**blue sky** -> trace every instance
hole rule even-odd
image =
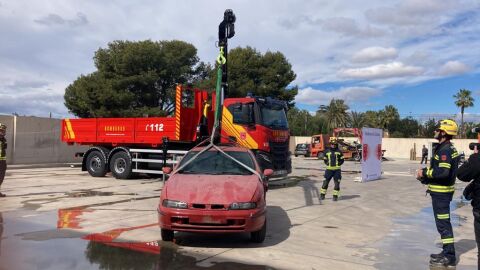
[[[66,87],[81,74],[88,74],[95,70],[92,59],[94,52],[114,40],[183,40],[191,43],[197,48],[200,61],[213,62],[217,53],[215,45],[218,24],[226,8],[232,8],[237,15],[236,35],[231,41],[230,46],[252,46],[261,52],[280,51],[287,57],[297,75],[292,85],[298,85],[300,90],[296,98],[297,107],[311,111],[335,98],[344,98],[351,108],[358,111],[377,110],[391,104],[398,108],[402,116],[425,114],[456,114],[459,110],[454,106],[452,97],[461,87],[473,91],[478,104],[466,112],[480,114],[480,41],[480,2],[476,0],[405,0],[401,1],[369,0],[330,1],[324,0],[299,1],[277,0],[204,0],[178,0],[98,1],[53,0],[37,1],[20,0],[12,1],[0,0],[0,113],[9,114],[14,112],[27,115],[63,117],[70,115],[63,104],[63,95]]]

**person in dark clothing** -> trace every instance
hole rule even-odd
[[[427,164],[428,158],[428,149],[424,146],[426,145],[423,145],[422,152],[422,158],[421,163],[422,165],[424,160],[426,165]]]
[[[439,144],[435,149],[435,151],[430,161],[430,167],[418,170],[417,174],[417,178],[423,184],[428,185],[428,191],[432,199],[432,206],[437,230],[441,237],[442,245],[442,251],[438,254],[431,254],[430,265],[435,267],[439,266],[452,267],[456,266],[456,260],[453,231],[450,219],[450,204],[455,189],[456,173],[458,165],[459,154],[450,141],[458,133],[458,127],[455,121],[447,119],[440,121],[440,125],[435,132],[434,138],[438,140]]]
[[[480,246],[480,156],[477,147],[475,147],[474,152],[464,164],[458,169],[457,174],[458,179],[465,182],[473,181],[468,184],[463,193],[464,197],[468,200],[472,200],[471,203],[473,209],[475,238],[477,245],[477,250]],[[477,266],[480,270],[480,253],[477,252]]]
[[[5,135],[6,137],[6,125],[0,123],[0,188],[2,184],[4,179],[7,167],[6,160],[6,153],[7,145]],[[6,195],[0,192],[0,197],[5,197]]]
[[[325,173],[325,179],[323,183],[322,187],[320,191],[320,198],[321,200],[325,199],[326,194],[330,180],[333,178],[335,183],[333,194],[333,201],[337,201],[339,196],[340,191],[341,171],[341,166],[344,162],[344,158],[342,152],[338,148],[338,142],[333,136],[330,140],[330,148],[325,152],[324,157],[324,162],[327,166]]]

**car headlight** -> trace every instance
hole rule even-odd
[[[178,208],[185,209],[187,208],[187,204],[186,202],[171,200],[166,199],[164,200],[163,200],[162,204],[164,207],[173,208]]]
[[[256,208],[256,203],[254,202],[247,202],[245,203],[232,203],[229,208],[231,210],[241,210],[252,209]]]

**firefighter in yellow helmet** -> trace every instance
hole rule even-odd
[[[330,180],[333,178],[335,183],[333,194],[333,200],[336,201],[338,200],[340,190],[341,172],[341,166],[344,162],[344,158],[342,152],[338,148],[338,142],[336,137],[331,137],[329,141],[330,143],[330,148],[325,151],[324,156],[324,162],[327,166],[325,172],[325,179],[323,183],[322,187],[320,191],[320,198],[321,200],[325,199],[326,194]]]
[[[6,161],[6,151],[7,147],[6,138],[6,125],[0,123],[0,188],[3,182],[7,166]],[[0,197],[5,197],[5,194],[0,193]]]
[[[438,254],[431,254],[430,263],[433,266],[443,266],[448,267],[455,266],[456,262],[453,231],[451,223],[450,212],[450,203],[453,196],[459,157],[459,154],[450,141],[458,133],[458,127],[454,120],[445,119],[439,122],[439,127],[435,130],[434,138],[439,141],[439,145],[436,146],[428,168],[421,169],[417,171],[417,179],[428,186],[428,191],[431,195],[433,212],[437,229],[441,237],[442,245],[442,251]]]

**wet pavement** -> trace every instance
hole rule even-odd
[[[261,244],[250,243],[248,234],[208,234],[176,233],[174,244],[160,241],[156,209],[163,183],[157,179],[116,180],[111,177],[92,178],[77,168],[59,168],[17,169],[11,171],[1,189],[10,196],[0,200],[0,269],[224,269],[428,269],[428,255],[439,250],[439,241],[430,207],[430,198],[425,196],[424,188],[412,177],[418,164],[407,161],[391,161],[383,163],[384,172],[381,180],[367,183],[358,183],[360,163],[346,162],[342,183],[341,200],[335,203],[331,201],[332,183],[325,201],[319,201],[319,192],[323,177],[323,165],[316,159],[294,158],[294,173],[288,178],[272,181],[267,196],[268,209],[267,213],[268,227],[266,241]],[[455,199],[452,203],[452,214],[459,264],[456,269],[476,269],[476,247],[473,234],[471,207],[458,199],[463,184],[458,184]]]

